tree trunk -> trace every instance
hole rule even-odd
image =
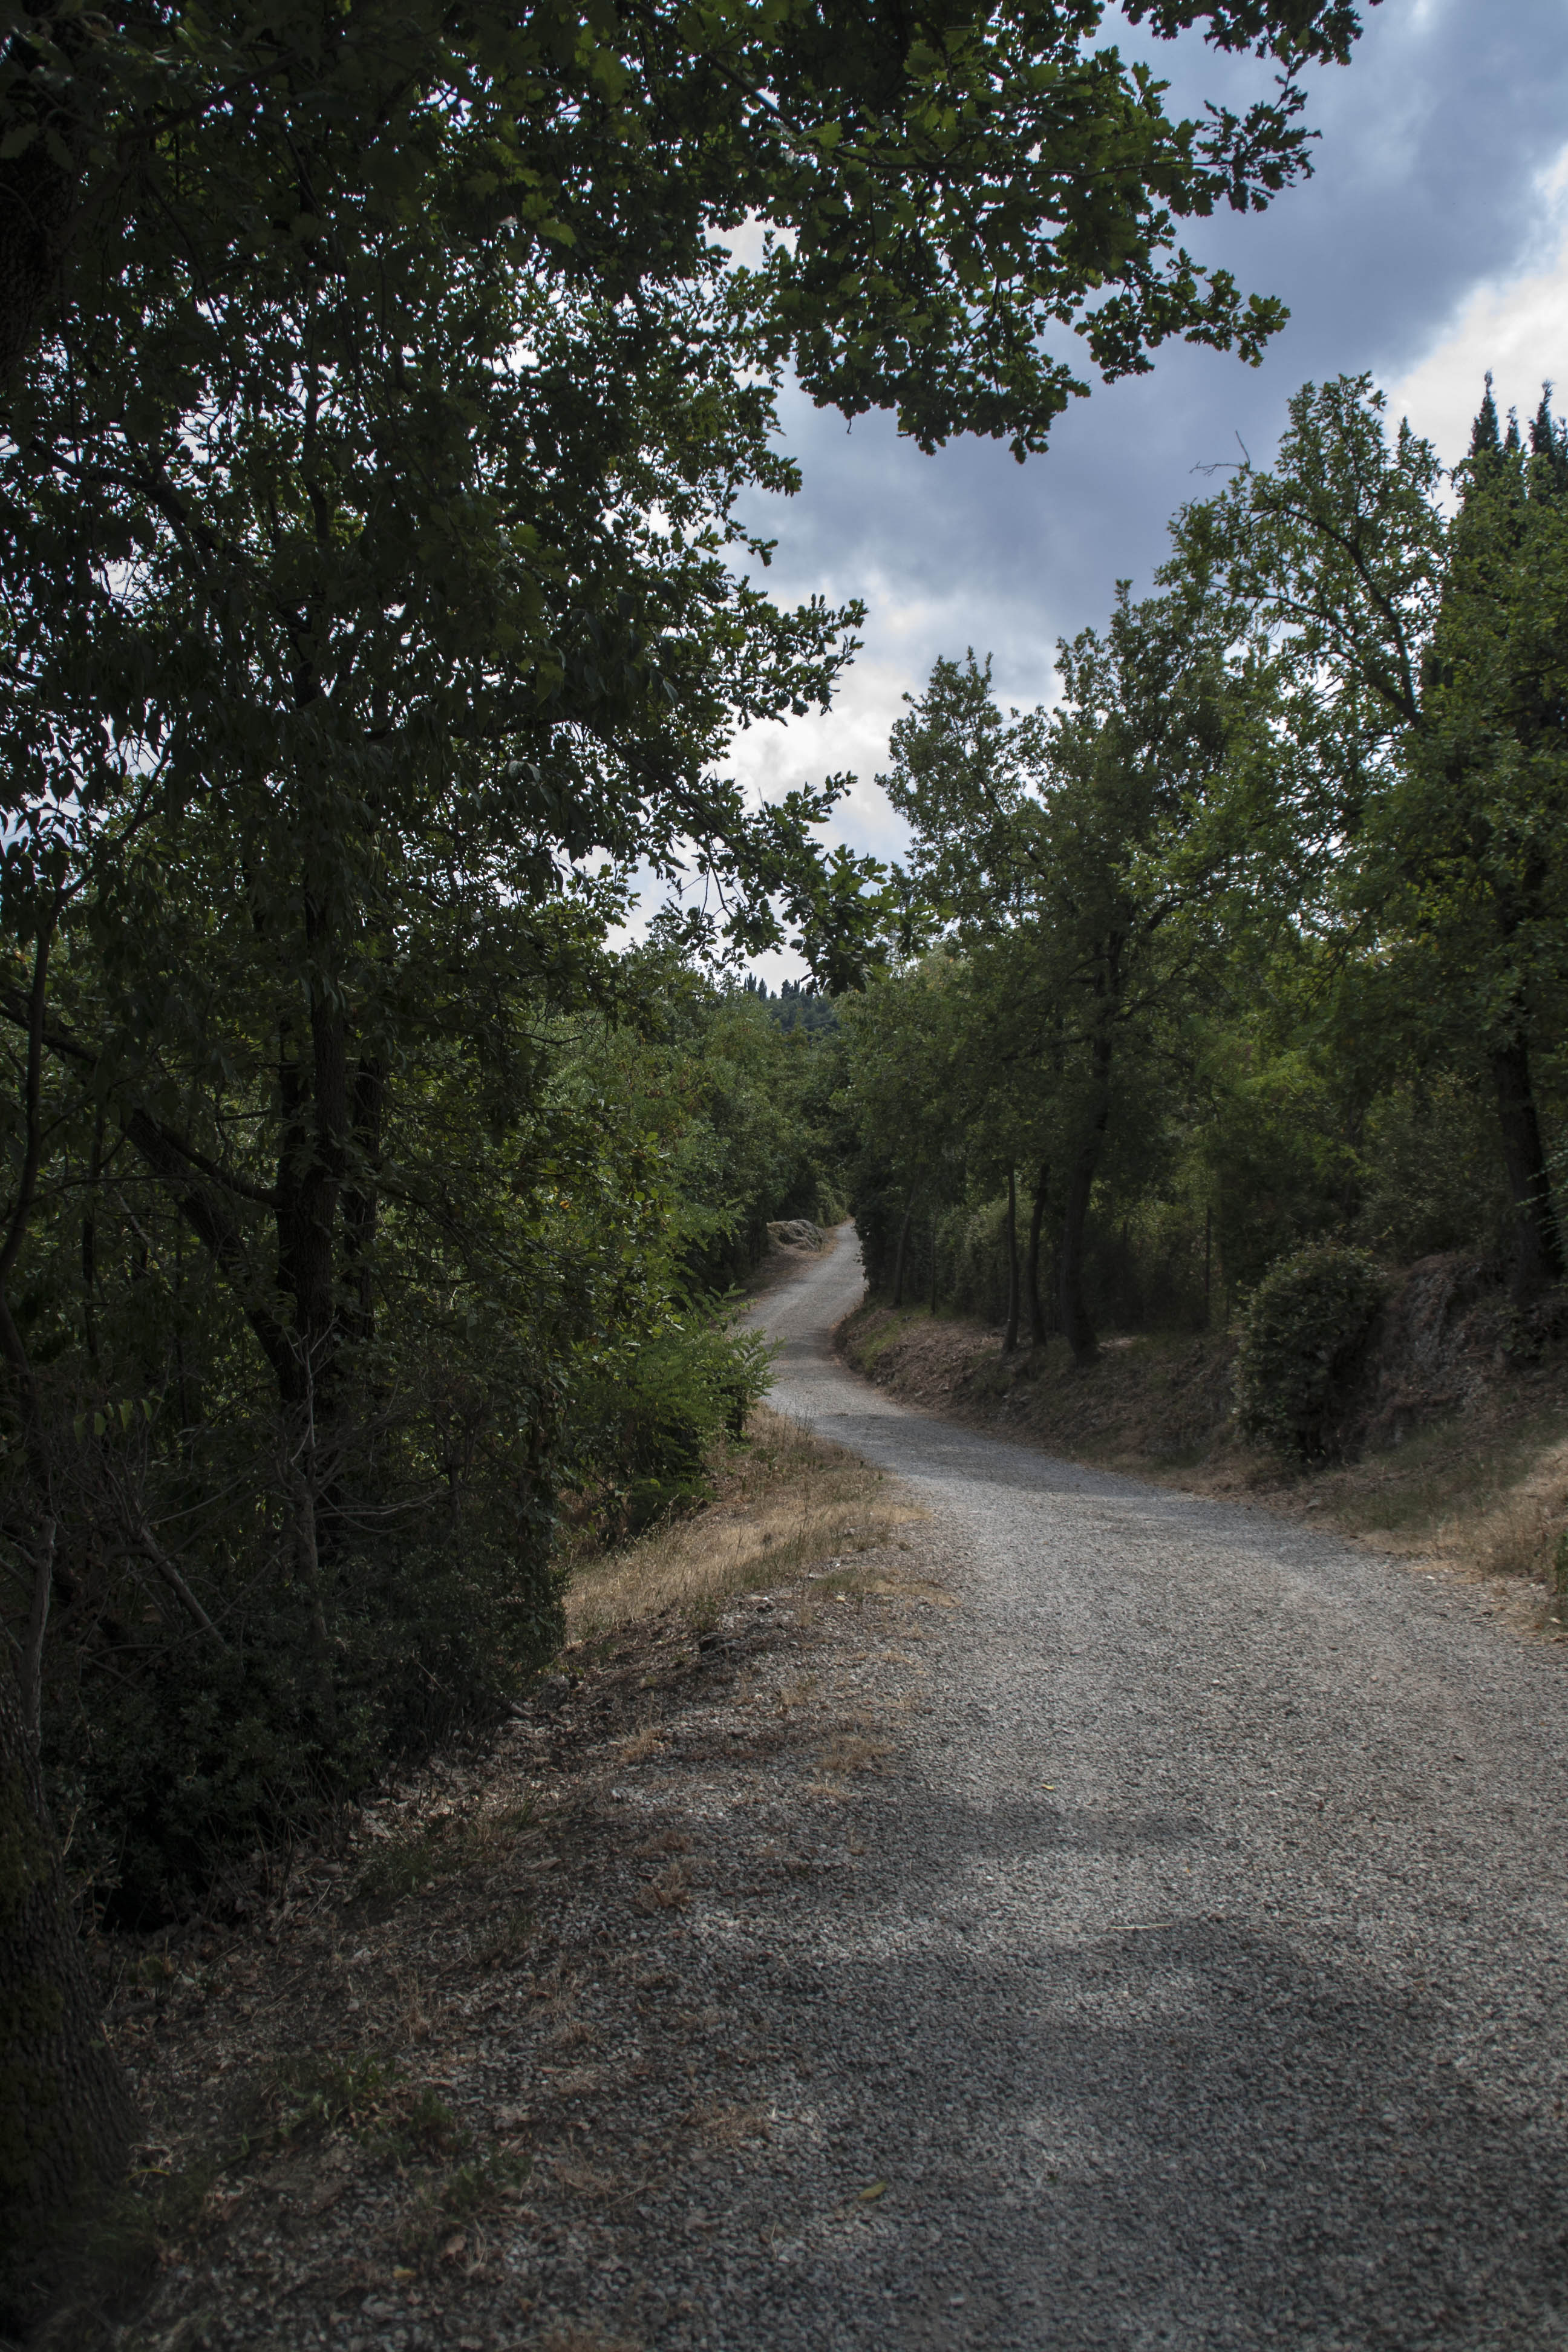
[[[1513,1215],[1512,1296],[1516,1305],[1526,1306],[1563,1275],[1563,1255],[1533,1091],[1528,1048],[1523,1036],[1517,1034],[1506,1045],[1493,1051],[1492,1067]]]
[[[295,1058],[285,1037],[279,1072],[284,1116],[278,1186],[279,1287],[292,1297],[298,1364],[293,1394],[283,1399],[285,1404],[308,1405],[312,1418],[320,1412],[329,1391],[342,1333],[337,1307],[334,1257],[339,1205],[346,1166],[350,1120],[347,1023],[320,984],[312,987],[309,1060]]]
[[[353,1303],[350,1314],[352,1338],[362,1344],[374,1339],[375,1316],[372,1258],[378,1220],[379,1203],[377,1178],[380,1164],[382,1119],[386,1090],[384,1067],[374,1058],[362,1058],[356,1068],[353,1097],[353,1172],[343,1192],[343,1215],[347,1280]]]
[[[307,883],[306,951],[310,969],[309,1055],[296,1057],[287,1034],[280,1040],[279,1081],[284,1117],[277,1186],[279,1286],[293,1297],[292,1380],[282,1384],[284,1475],[291,1509],[295,1566],[309,1608],[313,1646],[312,1675],[320,1718],[330,1732],[335,1718],[333,1657],[325,1609],[326,1579],[334,1542],[341,1449],[333,1424],[345,1328],[337,1280],[338,1230],[354,1108],[372,1124],[379,1123],[379,1074],[369,1076],[364,1098],[351,1108],[348,1024],[339,999],[321,971],[331,948],[328,918],[319,913]],[[374,1205],[362,1199],[358,1204],[367,1246]]]
[[[931,1226],[931,1252],[930,1308],[932,1315],[936,1315],[938,1304],[938,1231],[937,1221],[933,1215]]]
[[[895,1310],[902,1305],[908,1244],[912,1223],[912,1204],[906,1208],[900,1225],[895,1260],[892,1304]]]
[[[1083,1295],[1083,1253],[1088,1208],[1109,1119],[1110,1104],[1109,1083],[1111,1049],[1108,1036],[1096,1040],[1097,1087],[1094,1111],[1070,1170],[1064,1213],[1059,1273],[1060,1321],[1077,1366],[1083,1367],[1093,1361],[1099,1349]]]
[[[97,1275],[96,1254],[96,1217],[101,1184],[105,1116],[101,1102],[96,1112],[80,1234],[80,1253],[83,1303],[83,1328],[85,1347],[96,1370],[99,1355],[94,1306]]]
[[[1044,1347],[1048,1337],[1047,1319],[1040,1291],[1039,1277],[1042,1232],[1048,1188],[1048,1166],[1042,1162],[1034,1192],[1026,1270],[1026,1285],[1028,1300],[1032,1345],[1037,1348]]]
[[[1016,1226],[1016,1171],[1010,1165],[1008,1172],[1007,1207],[1005,1223],[1005,1239],[1007,1293],[1006,1319],[1003,1343],[1003,1355],[1010,1355],[1017,1349],[1020,1316],[1020,1276]]]
[[[24,1727],[12,1678],[0,1673],[0,2313],[11,2326],[26,2319],[50,2285],[50,2258],[87,2211],[116,2183],[123,2169],[135,2123],[121,2072],[101,2036],[90,1979],[70,1911],[45,1803],[35,1747]]]

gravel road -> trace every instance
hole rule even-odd
[[[864,2347],[1311,2347],[1315,2349],[1568,2347],[1568,1683],[1553,1654],[1503,1633],[1476,1589],[1426,1577],[1263,1516],[1080,1468],[900,1408],[833,1361],[826,1335],[861,1292],[858,1251],[847,1228],[834,1252],[755,1311],[783,1344],[773,1402],[900,1476],[932,1511],[931,1538],[959,1602],[928,1646],[924,1702],[875,1810],[855,1903],[801,1927],[772,1998],[796,2006],[816,2053],[817,2139],[875,2189],[858,2229],[710,2277],[709,2343],[742,2352]]]

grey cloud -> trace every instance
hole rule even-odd
[[[1158,353],[1150,377],[1095,392],[1060,422],[1050,453],[1021,468],[997,446],[960,441],[929,460],[900,440],[884,417],[846,425],[793,395],[784,404],[784,438],[802,461],[806,486],[797,500],[760,502],[760,517],[780,542],[769,584],[777,596],[865,594],[870,605],[868,649],[921,676],[937,652],[994,649],[1003,691],[1029,698],[1047,692],[1055,636],[1102,618],[1118,576],[1145,584],[1163,549],[1166,517],[1205,485],[1194,466],[1235,456],[1237,433],[1258,458],[1272,451],[1289,395],[1304,379],[1365,368],[1393,375],[1429,346],[1472,287],[1537,263],[1553,229],[1537,186],[1568,135],[1568,0],[1448,0],[1446,6],[1392,0],[1373,13],[1351,68],[1314,77],[1310,118],[1321,131],[1314,179],[1251,219],[1226,215],[1191,223],[1186,242],[1201,260],[1231,268],[1243,286],[1281,295],[1293,316],[1260,369],[1178,345]],[[1257,65],[1220,60],[1190,43],[1153,49],[1176,104],[1194,111],[1205,96],[1235,100],[1261,86]]]

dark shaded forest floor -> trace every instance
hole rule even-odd
[[[719,2183],[756,2171],[767,2145],[808,2102],[809,2061],[758,2037],[743,2001],[721,2006],[687,1926],[695,1897],[772,1916],[804,1886],[856,1875],[855,1792],[882,1768],[900,1675],[868,1659],[917,1661],[922,1618],[951,1606],[912,1508],[877,1471],[762,1408],[750,1444],[726,1450],[710,1507],[579,1570],[568,1647],[499,1737],[448,1752],[295,1856],[268,1856],[203,1916],[155,1935],[99,1939],[110,2031],[145,2120],[128,2194],[29,2352],[190,2352],[223,2347],[428,2352],[623,2352],[657,2333],[679,2343],[704,2333],[702,2297],[684,2277],[680,2249],[700,2246]]]
[[[1235,1343],[1230,1334],[1157,1333],[1108,1336],[1094,1365],[1078,1370],[1062,1339],[1005,1358],[1000,1330],[954,1316],[868,1303],[839,1328],[844,1358],[903,1402],[1075,1459],[1193,1492],[1247,1501],[1292,1517],[1306,1517],[1383,1551],[1498,1582],[1500,1608],[1540,1638],[1561,1640],[1553,1554],[1568,1518],[1568,1348],[1549,1318],[1523,1346],[1493,1303],[1455,1289],[1452,1264],[1441,1262],[1443,1305],[1458,1297],[1458,1312],[1437,1312],[1442,1343],[1412,1329],[1413,1314],[1394,1312],[1364,1384],[1364,1436],[1344,1463],[1300,1470],[1243,1441],[1232,1419]],[[1436,1276],[1415,1268],[1406,1286],[1420,1305]]]

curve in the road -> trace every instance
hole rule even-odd
[[[835,2124],[900,2189],[876,2245],[754,2319],[757,2346],[1311,2347],[1314,2352],[1568,2347],[1568,1685],[1552,1655],[1499,1631],[1463,1589],[1266,1517],[1079,1467],[902,1409],[834,1360],[828,1334],[862,1292],[858,1247],[848,1228],[833,1252],[755,1311],[780,1346],[774,1403],[901,1477],[931,1507],[941,1542],[960,1564],[963,1606],[940,1646],[931,1700],[839,1961],[856,2025],[843,2044]]]

